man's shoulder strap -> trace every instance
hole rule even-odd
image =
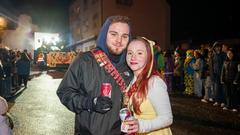
[[[111,62],[108,58],[107,56],[102,50],[98,49],[92,49],[91,52],[98,63],[100,67],[104,67],[105,71],[111,75],[119,86],[119,88],[122,90],[120,91],[125,91],[126,87],[125,81],[124,80],[118,71]]]

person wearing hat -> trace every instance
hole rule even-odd
[[[10,127],[9,126],[8,122],[8,118],[6,114],[8,110],[8,106],[7,102],[4,98],[0,96],[0,135],[12,135],[12,132]]]
[[[186,57],[184,61],[184,79],[185,89],[184,94],[189,95],[193,95],[194,83],[193,78],[194,70],[192,65],[193,65],[194,62],[195,64],[195,59],[193,55],[194,51],[191,49],[190,49],[186,51]]]

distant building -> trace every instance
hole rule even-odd
[[[131,18],[133,27],[132,28],[134,35],[139,36],[144,36],[157,41],[163,49],[167,49],[170,45],[170,7],[166,0],[75,0],[70,7],[70,29],[72,36],[72,42],[71,47],[83,51],[87,51],[92,48],[95,47],[95,43],[97,35],[103,23],[108,16],[115,15],[125,15]]]

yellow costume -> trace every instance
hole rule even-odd
[[[138,119],[149,120],[149,119],[153,119],[158,115],[155,112],[155,111],[150,101],[148,99],[144,101],[143,102],[140,107],[141,113],[142,111],[141,115],[138,115],[134,113],[134,117]],[[172,133],[170,127],[165,128],[161,129],[146,133],[138,133],[135,135],[172,135]]]
[[[136,133],[136,135],[172,135],[172,133],[170,127],[159,128],[156,122],[160,122],[158,118],[157,120],[158,114],[155,110],[160,109],[158,108],[155,108],[151,101],[152,98],[159,98],[163,99],[160,101],[168,100],[168,98],[166,98],[166,94],[167,94],[166,88],[162,87],[166,90],[161,89],[161,87],[159,87],[159,85],[163,86],[163,81],[158,81],[161,79],[155,79],[159,77],[155,77],[150,79],[153,79],[155,83],[151,83],[153,84],[152,87],[149,87],[150,91],[149,92],[154,89],[158,92],[156,93],[154,93],[148,94],[147,98],[141,103],[140,108],[141,112],[140,115],[137,114],[133,111],[133,114],[135,118],[139,120],[139,122],[141,121],[146,124],[142,125],[149,129],[145,129],[147,130],[151,129],[151,131],[140,131],[145,133]],[[132,104],[132,98],[134,95],[130,98],[128,106],[131,109],[129,110],[133,110]],[[161,106],[161,109],[162,111],[167,108],[165,108]],[[166,104],[162,102],[160,103],[159,103],[158,107],[161,105],[159,104]],[[152,129],[157,129],[153,131],[152,130]],[[157,84],[158,86],[154,86]],[[162,122],[166,120],[166,119],[162,121]],[[154,96],[154,97],[152,96],[153,94]],[[164,113],[166,113],[165,111]],[[156,89],[157,88],[159,89]],[[159,94],[160,93],[162,94]],[[147,121],[149,122],[146,122]]]

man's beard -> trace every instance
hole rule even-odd
[[[121,55],[123,51],[124,50],[120,50],[119,48],[114,48],[114,49],[110,47],[108,47],[109,53],[111,53],[113,55]]]

